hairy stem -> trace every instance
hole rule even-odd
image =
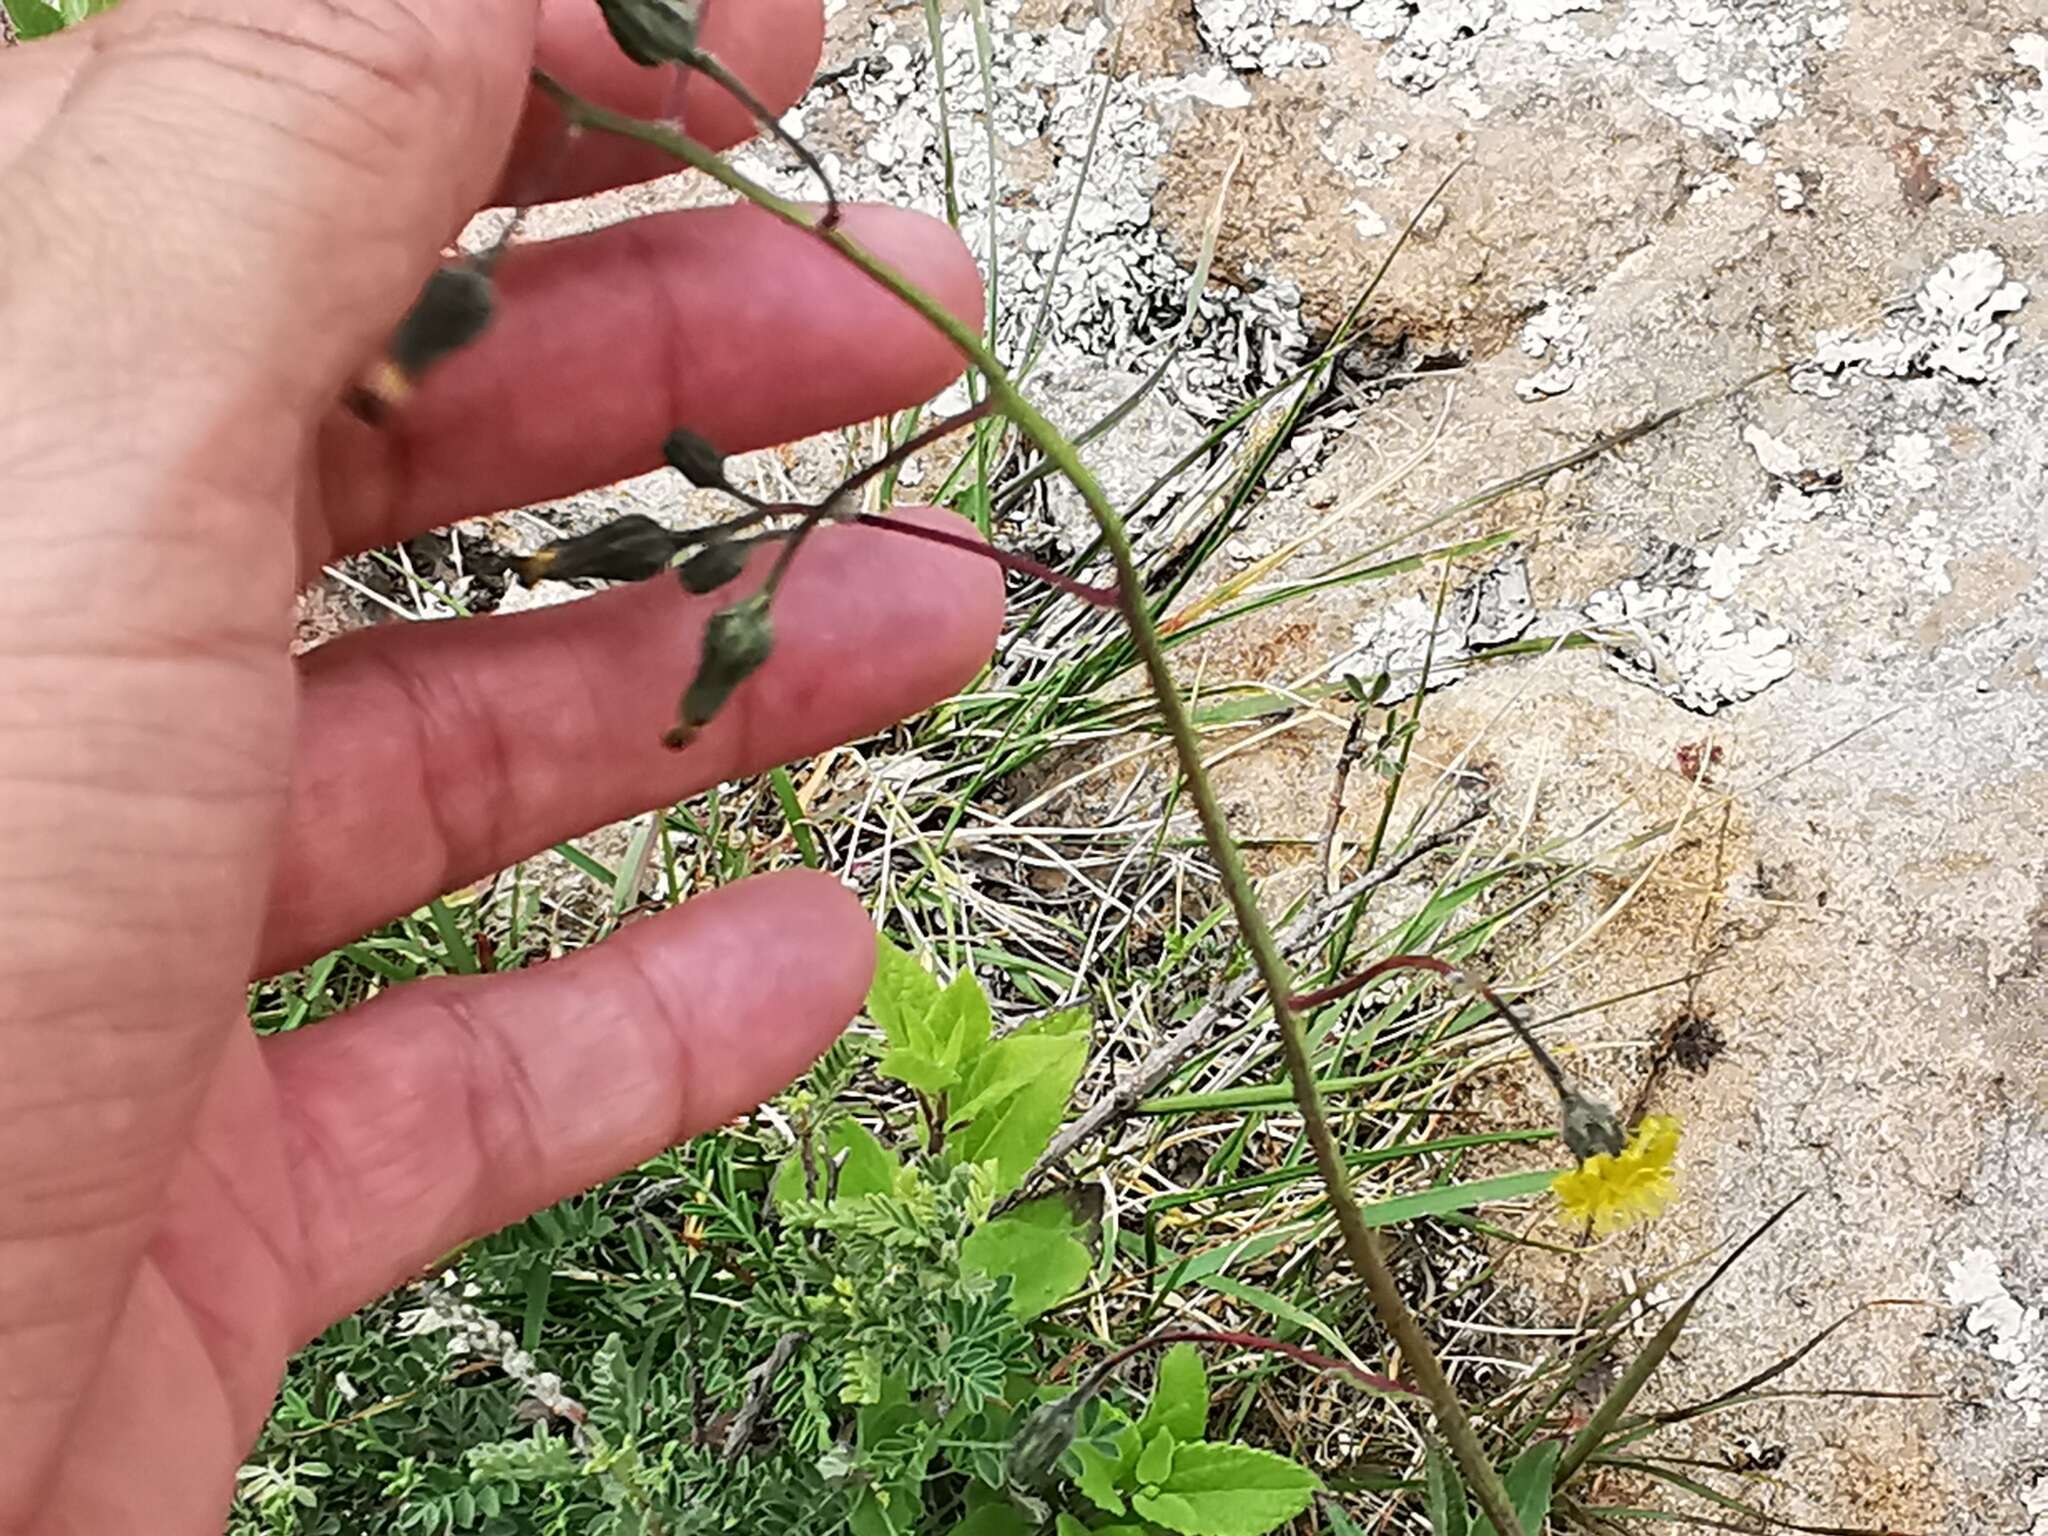
[[[1122,521],[1073,447],[1018,391],[977,331],[838,228],[822,228],[817,214],[758,185],[673,127],[634,119],[585,101],[538,71],[534,82],[579,126],[621,134],[667,151],[792,225],[810,231],[944,334],[983,376],[995,405],[1075,487],[1093,514],[1117,572],[1122,611],[1144,665],[1242,936],[1270,1001],[1295,1099],[1349,1259],[1366,1286],[1376,1313],[1407,1361],[1468,1484],[1499,1536],[1524,1536],[1505,1488],[1425,1333],[1401,1296],[1379,1236],[1364,1220],[1320,1096],[1301,1025],[1290,1003],[1293,982],[1257,901],[1256,893],[1202,762],[1199,740],[1181,698],[1145,595],[1133,548]]]

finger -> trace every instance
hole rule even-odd
[[[958,690],[980,669],[992,647],[1003,607],[1000,575],[987,560],[864,527],[821,529],[793,564],[775,603],[776,651],[688,750],[670,754],[658,742],[695,667],[704,619],[744,588],[691,600],[666,578],[570,604],[504,618],[377,629],[336,642],[306,659],[288,818],[259,968],[266,975],[294,966],[432,898],[591,828],[878,729]],[[758,582],[766,552],[743,583]]]
[[[749,109],[705,76],[637,65],[620,51],[593,0],[543,0],[535,63],[578,94],[636,118],[680,118],[690,136],[714,149],[726,149],[754,135],[757,126]],[[498,195],[502,202],[515,203],[564,199],[654,178],[679,169],[673,159],[644,145],[610,135],[583,134],[565,148],[562,114],[552,102],[530,93]],[[801,98],[815,71],[823,44],[823,12],[818,0],[710,0],[699,40],[778,116]]]
[[[382,429],[337,412],[321,444],[324,529],[306,530],[309,561],[396,541],[463,517],[573,493],[655,468],[665,434],[685,424],[731,453],[791,440],[926,400],[960,372],[959,353],[921,318],[815,238],[749,206],[676,213],[515,252],[504,264],[502,314],[480,342],[430,373],[419,396]],[[878,207],[849,207],[842,227],[964,318],[979,318],[982,286],[974,261],[950,227],[917,213]]]
[[[829,876],[794,870],[725,888],[560,961],[506,976],[425,982],[399,989],[339,1020],[265,1042],[286,1131],[304,1255],[300,1336],[309,1337],[466,1240],[506,1225],[744,1112],[785,1085],[826,1047],[863,1002],[874,962],[874,935],[856,899]]]

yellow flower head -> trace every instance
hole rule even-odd
[[[1671,1199],[1675,1178],[1673,1166],[1681,1129],[1675,1117],[1655,1115],[1643,1119],[1619,1155],[1594,1154],[1576,1168],[1558,1175],[1551,1186],[1565,1216],[1573,1223],[1589,1223],[1596,1234],[1602,1235],[1661,1214]]]

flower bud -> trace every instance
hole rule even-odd
[[[666,568],[687,541],[643,514],[627,514],[594,531],[551,543],[534,554],[511,562],[521,584],[530,587],[541,579],[562,580],[595,578],[618,581],[642,581]]]
[[[690,593],[701,595],[715,591],[737,577],[745,568],[747,552],[744,545],[731,540],[717,540],[706,545],[696,554],[676,568],[679,582]]]
[[[763,591],[716,613],[707,626],[698,672],[681,699],[678,724],[664,736],[664,744],[674,751],[686,747],[725,704],[735,689],[767,659],[774,645],[768,594]]]
[[[677,428],[664,439],[663,454],[668,463],[682,474],[692,485],[700,488],[719,489],[726,485],[724,455],[706,439],[684,428]]]
[[[1619,1155],[1625,1144],[1625,1136],[1615,1112],[1604,1103],[1572,1089],[1563,1092],[1563,1115],[1562,1136],[1573,1155],[1582,1162],[1596,1154]]]
[[[597,0],[604,20],[620,50],[636,63],[649,67],[678,62],[695,53],[701,14],[700,0]]]
[[[384,410],[399,406],[409,398],[423,373],[442,358],[474,342],[489,325],[495,310],[495,288],[489,276],[469,262],[456,262],[437,267],[392,335],[383,357],[358,381],[354,393],[358,413],[374,421]]]

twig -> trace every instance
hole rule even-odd
[[[792,225],[811,232],[938,329],[983,376],[990,397],[1080,494],[1094,516],[1117,572],[1124,616],[1197,810],[1209,849],[1273,1013],[1297,1106],[1351,1266],[1362,1278],[1379,1319],[1407,1360],[1472,1493],[1500,1536],[1524,1536],[1511,1499],[1425,1332],[1402,1297],[1378,1233],[1366,1225],[1323,1105],[1301,1024],[1288,1004],[1293,986],[1203,763],[1199,738],[1187,713],[1145,595],[1144,580],[1122,520],[1069,443],[1018,390],[978,334],[942,304],[837,228],[822,228],[814,213],[764,188],[673,128],[633,119],[588,102],[536,71],[535,85],[585,127],[615,132],[667,150]]]
[[[767,1357],[748,1372],[748,1393],[730,1426],[721,1449],[722,1458],[729,1463],[738,1459],[750,1443],[759,1420],[767,1405],[775,1377],[809,1337],[804,1331],[792,1330],[779,1336]]]
[[[1326,897],[1334,886],[1337,874],[1336,843],[1344,809],[1344,797],[1349,778],[1362,752],[1367,710],[1361,707],[1354,712],[1336,762],[1325,827],[1318,846],[1317,868]]]

